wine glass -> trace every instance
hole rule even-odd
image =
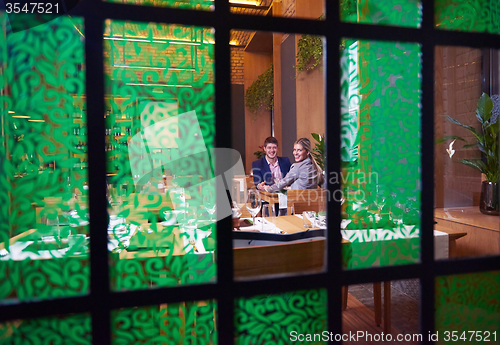
[[[373,193],[372,197],[372,201],[375,206],[377,210],[377,218],[381,218],[382,211],[386,203],[386,198],[385,191],[377,184]]]
[[[303,226],[306,228],[314,228],[315,226],[316,216],[316,212],[312,211],[304,211],[303,214]]]
[[[211,194],[209,195],[207,195],[203,196],[203,203],[204,207],[210,215],[210,219],[212,219],[216,211],[216,203],[215,196]]]
[[[265,225],[268,224],[270,225],[270,232],[273,232],[276,226],[276,221],[275,210],[274,205],[270,204],[267,204],[262,206],[262,217],[264,221],[263,220],[262,227],[262,231],[265,231],[266,228]]]
[[[248,190],[247,195],[246,207],[250,214],[252,215],[253,223],[255,226],[255,217],[258,213],[260,211],[261,205],[261,198],[260,194],[258,190],[252,188]]]
[[[184,220],[182,228],[183,228],[183,232],[186,233],[189,239],[196,239],[197,219],[197,208],[188,204],[187,204],[185,208],[184,215]]]

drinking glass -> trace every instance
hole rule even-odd
[[[324,203],[320,203],[319,205],[319,209],[317,215],[317,225],[320,227],[326,227],[326,204]]]
[[[384,207],[386,203],[386,196],[384,190],[378,185],[376,185],[376,189],[375,194],[373,200],[378,211],[379,216],[380,216]]]
[[[276,223],[276,218],[274,205],[267,204],[262,206],[262,217],[264,221],[263,220],[262,227],[262,231],[265,231],[265,226],[266,224],[270,224],[270,231],[274,231],[276,226],[275,221]]]
[[[203,196],[203,203],[204,207],[210,215],[210,220],[212,220],[214,215],[216,211],[216,203],[215,196],[213,195],[207,195]]]
[[[303,226],[306,228],[311,228],[315,227],[315,224],[316,212],[312,211],[304,211],[302,215],[303,215]]]
[[[196,207],[187,205],[185,208],[185,217],[183,227],[185,231],[184,232],[188,234],[188,238],[191,239],[196,239],[197,219],[197,211]]]
[[[51,234],[55,237],[60,238],[61,235],[59,219],[58,215],[51,215],[48,217],[46,217],[46,224],[51,227]]]
[[[260,194],[258,190],[252,188],[248,190],[247,194],[246,207],[252,217],[253,223],[255,226],[255,217],[258,213],[260,211],[261,205],[261,198]]]

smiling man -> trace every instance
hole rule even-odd
[[[289,158],[285,157],[277,157],[278,143],[277,138],[269,137],[264,140],[264,150],[266,155],[260,159],[253,162],[252,165],[253,177],[255,185],[258,189],[260,183],[264,181],[266,185],[271,185],[277,182],[281,179],[284,178],[290,169],[291,164]]]

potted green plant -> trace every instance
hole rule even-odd
[[[264,146],[259,146],[259,150],[254,152],[253,154],[255,155],[257,159],[260,159],[265,156]]]
[[[317,163],[322,170],[326,170],[324,169],[325,149],[325,145],[324,136],[322,136],[316,133],[311,133],[311,135],[316,142],[314,148],[312,148],[311,154],[315,159]]]
[[[247,89],[245,95],[245,105],[249,111],[253,114],[252,119],[255,121],[257,118],[257,114],[260,109],[264,107],[265,109],[272,110],[274,106],[274,78],[273,65],[271,64],[269,68],[256,79]]]
[[[447,136],[438,140],[438,143],[450,140],[452,140],[447,151],[451,158],[455,151],[452,146],[456,140],[464,142],[463,148],[476,148],[480,150],[482,154],[482,159],[460,159],[459,162],[463,164],[479,171],[485,176],[486,180],[482,182],[480,202],[480,211],[485,214],[494,215],[499,215],[498,189],[499,177],[499,147],[498,143],[499,129],[498,113],[500,110],[499,105],[494,103],[487,93],[483,93],[478,101],[476,111],[476,118],[481,124],[481,131],[471,126],[466,125],[453,118],[446,116],[449,121],[466,129],[474,135],[474,142],[469,143],[463,138],[459,136]]]

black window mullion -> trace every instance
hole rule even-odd
[[[90,308],[92,320],[92,334],[93,344],[111,345],[110,316],[110,291],[107,229],[109,216],[107,211],[106,180],[106,154],[105,150],[104,87],[103,45],[104,23],[102,17],[95,15],[86,15],[85,20],[86,82],[87,104],[88,152],[89,170],[88,168],[89,193],[90,241],[90,289],[91,303]],[[98,7],[100,1],[94,1]]]
[[[228,0],[215,0],[215,13],[216,17],[215,36],[215,148],[231,148],[231,126],[231,101],[230,50],[230,27],[227,19],[230,13]],[[218,343],[230,345],[234,344],[234,314],[233,261],[232,226],[232,217],[227,217],[217,222],[217,283],[217,292],[216,296],[218,312],[217,311]],[[222,205],[227,202],[228,195],[221,195],[217,192],[217,204]],[[220,157],[215,156],[217,176],[222,176]],[[229,187],[232,181],[226,181]]]
[[[341,142],[340,138],[341,134],[340,90],[340,77],[341,71],[339,46],[341,38],[340,30],[336,30],[340,25],[339,5],[338,1],[325,1],[326,11],[326,48],[325,52],[326,70],[325,86],[326,94],[326,116],[325,120],[326,134],[326,178],[328,182],[330,173],[341,174],[341,157],[340,150]],[[328,302],[328,330],[336,334],[340,334],[342,330],[342,301],[341,294],[343,278],[342,261],[342,249],[340,228],[341,220],[341,210],[340,203],[335,200],[336,192],[342,188],[337,178],[334,183],[327,183],[327,196],[329,196],[327,206],[327,229],[331,229],[327,236],[327,272],[328,278],[327,282]],[[343,341],[334,341],[339,344]]]
[[[434,255],[434,237],[433,233],[434,225],[434,54],[434,48],[433,34],[435,30],[434,25],[434,0],[425,1],[423,9],[422,31],[423,35],[422,48],[422,84],[421,133],[421,180],[422,184],[421,191],[421,227],[420,231],[421,247],[421,258],[422,272],[420,278],[420,334],[424,335],[423,344],[434,344],[425,335],[434,332],[435,324],[434,304],[435,300],[434,291],[435,284]]]

